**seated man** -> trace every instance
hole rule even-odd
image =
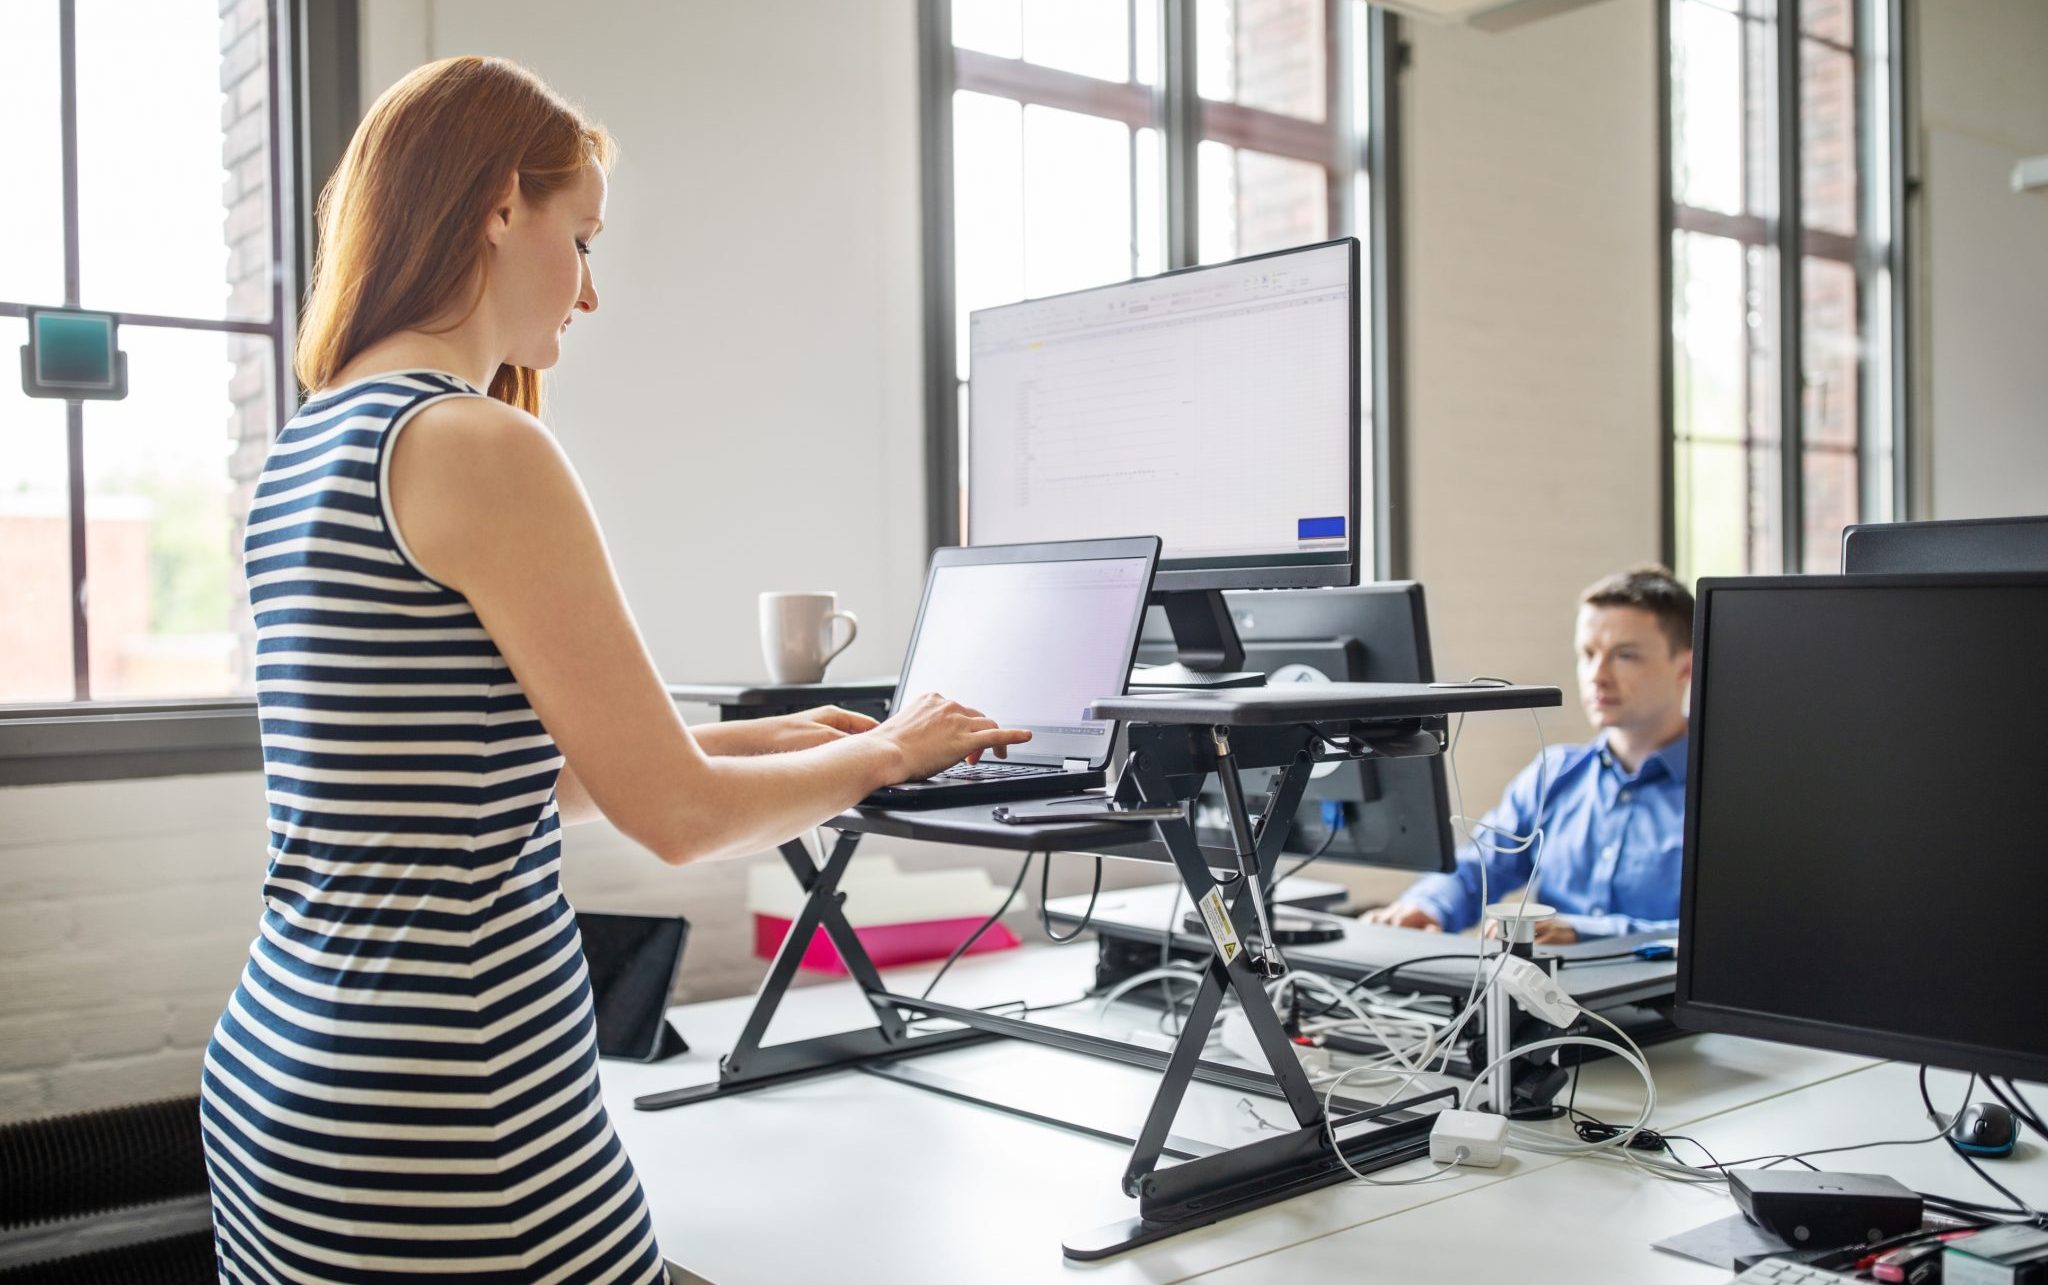
[[[1539,927],[1537,941],[1549,943],[1677,928],[1688,744],[1685,708],[1692,671],[1693,595],[1661,567],[1647,567],[1616,574],[1590,587],[1582,596],[1576,624],[1577,668],[1581,704],[1602,735],[1585,746],[1555,746],[1519,774],[1459,856],[1454,872],[1427,876],[1409,888],[1396,903],[1368,914],[1367,921],[1428,930],[1460,931],[1480,917],[1480,862],[1484,862],[1488,897],[1498,902],[1527,882],[1535,852],[1512,837],[1545,830],[1533,901],[1552,905],[1560,914]]]

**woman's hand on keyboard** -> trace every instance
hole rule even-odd
[[[749,751],[756,753],[779,753],[805,749],[876,729],[878,722],[868,716],[835,706],[822,706],[788,715],[752,721],[761,734],[758,745]]]
[[[992,750],[997,757],[1006,757],[1007,747],[1031,740],[1029,731],[1003,728],[979,711],[928,692],[903,703],[902,707],[871,734],[885,739],[897,749],[901,757],[900,781],[928,778],[961,761],[978,762],[983,754]]]

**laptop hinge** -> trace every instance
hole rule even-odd
[[[1061,771],[1067,773],[1091,771],[1089,759],[1077,757],[1069,757],[1062,760]]]

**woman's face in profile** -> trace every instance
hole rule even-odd
[[[562,337],[577,314],[595,311],[598,301],[588,262],[589,246],[601,229],[608,187],[603,170],[593,161],[566,187],[537,204],[515,190],[506,206],[494,213],[490,228],[492,259],[488,280],[492,307],[509,342],[508,363],[538,370],[552,368],[559,359]]]

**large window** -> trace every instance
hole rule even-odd
[[[928,250],[932,453],[931,537],[935,543],[954,543],[961,529],[967,440],[968,316],[975,309],[1351,234],[1369,243],[1365,263],[1385,262],[1385,218],[1375,220],[1371,175],[1384,169],[1386,19],[1359,0],[926,0],[928,193],[927,212],[940,231]],[[1388,414],[1385,363],[1371,364],[1386,328],[1384,295],[1364,319],[1367,406],[1366,493],[1370,509],[1392,470],[1385,468]],[[1368,535],[1363,554],[1386,566],[1388,551]]]
[[[8,181],[0,210],[0,349],[11,371],[31,306],[75,306],[118,314],[130,390],[127,400],[83,403],[28,400],[12,373],[0,381],[0,704],[217,697],[251,690],[251,634],[238,550],[249,491],[294,391],[285,364],[294,294],[286,278],[279,0],[10,0],[0,6],[0,77],[10,107]]]
[[[1667,0],[1669,29],[1671,523],[1673,552],[1682,575],[1836,570],[1842,529],[1853,522],[1889,519],[1903,510],[1897,374],[1898,189],[1890,145],[1896,88],[1889,55],[1893,0]]]

